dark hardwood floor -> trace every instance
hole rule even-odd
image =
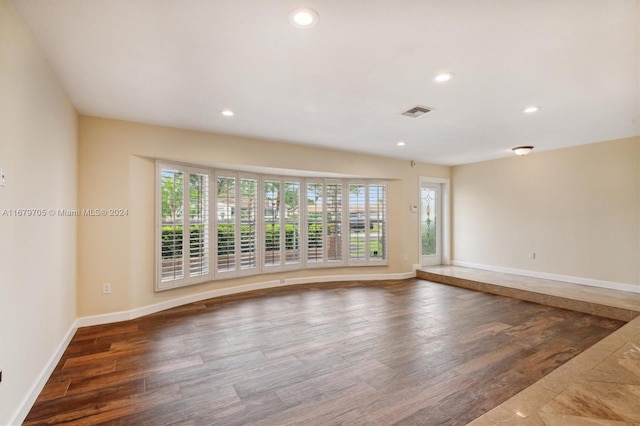
[[[534,382],[621,326],[623,322],[415,279],[397,281],[357,282],[308,285],[253,292],[198,302],[127,322],[79,329],[28,416],[24,424],[213,425],[263,424],[268,425],[394,424],[461,425],[471,421]]]

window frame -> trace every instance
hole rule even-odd
[[[365,252],[363,258],[352,259],[350,251],[351,230],[349,233],[349,238],[346,242],[346,260],[348,266],[365,266],[388,265],[388,182],[383,180],[363,180],[349,179],[346,184],[347,194],[347,211],[350,228],[351,226],[351,216],[352,200],[350,196],[352,185],[362,185],[364,189],[364,213],[363,224]],[[372,258],[370,250],[373,233],[374,224],[371,223],[372,210],[371,195],[371,186],[379,186],[383,188],[384,202],[382,203],[383,211],[383,228],[382,233],[378,235],[382,240],[383,250],[382,257],[378,258]]]
[[[194,166],[185,164],[156,160],[156,235],[155,264],[156,276],[155,282],[156,292],[206,282],[241,277],[306,269],[371,266],[388,266],[388,181],[377,179],[364,179],[282,176]],[[182,253],[183,257],[183,277],[179,279],[162,281],[162,204],[162,170],[177,170],[183,172],[183,206],[189,205],[189,190],[190,174],[195,173],[208,175],[208,231],[209,273],[190,277],[188,251],[183,249],[190,243],[190,214],[183,217]],[[218,181],[219,177],[234,178],[233,198],[234,250],[233,269],[219,271],[218,236],[219,225],[224,221],[219,220],[218,204],[219,200]],[[256,182],[255,205],[255,242],[254,246],[256,263],[254,267],[242,268],[242,203],[242,179],[250,179]],[[280,256],[278,264],[271,265],[265,264],[266,242],[265,214],[266,204],[265,183],[271,181],[280,183],[278,215]],[[363,185],[365,194],[364,209],[364,226],[365,254],[362,259],[350,259],[351,221],[350,185]],[[287,222],[286,192],[288,182],[298,186],[298,262],[287,262],[286,226]],[[322,202],[313,208],[315,214],[320,210],[319,221],[321,229],[322,257],[320,261],[309,260],[309,224],[310,206],[308,196],[308,187],[311,183],[321,185]],[[383,252],[380,258],[372,258],[370,251],[370,242],[372,238],[370,189],[373,185],[382,187],[384,199],[382,217],[383,227],[382,234],[378,233],[376,238],[383,239]],[[340,186],[340,220],[329,223],[329,209],[328,190],[331,185]],[[331,224],[340,230],[341,241],[338,246],[341,251],[341,259],[329,259],[329,228]],[[378,206],[375,211],[380,214]]]
[[[156,245],[155,285],[157,292],[191,285],[213,280],[212,246],[211,203],[212,176],[211,169],[192,166],[177,163],[163,162],[158,161],[156,165],[156,195],[157,199],[155,211],[156,227],[155,237]],[[182,205],[183,209],[182,238],[182,262],[183,274],[182,278],[162,281],[162,235],[163,231],[162,204],[162,183],[161,175],[163,169],[171,169],[183,172],[183,199]],[[184,212],[186,206],[190,207],[188,194],[190,193],[189,178],[192,173],[201,174],[208,177],[208,209],[209,223],[207,239],[209,250],[208,273],[195,276],[190,275],[190,264],[188,256],[190,250],[185,248],[185,241],[190,242],[190,214]]]

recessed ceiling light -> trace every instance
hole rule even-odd
[[[397,146],[401,147],[406,146],[406,142],[402,141],[398,141],[400,142],[397,142]]]
[[[232,110],[226,109],[221,111],[221,114],[226,117],[230,117],[234,116],[234,112]]]
[[[315,26],[317,24],[319,17],[317,13],[310,9],[302,8],[293,10],[289,15],[289,19],[292,25],[301,28],[307,28]]]
[[[441,73],[435,76],[433,80],[434,82],[438,83],[442,83],[447,82],[453,78],[455,74],[447,72],[445,73]]]
[[[528,106],[521,112],[529,114],[537,112],[540,108],[541,107],[535,106]]]

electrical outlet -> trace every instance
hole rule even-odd
[[[105,294],[111,294],[111,283],[106,282],[102,284],[102,293]]]

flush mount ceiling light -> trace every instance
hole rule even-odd
[[[398,147],[402,147],[406,146],[406,142],[402,141],[398,141],[397,144]]]
[[[525,108],[522,112],[526,114],[529,114],[537,112],[540,108],[540,107],[531,105]]]
[[[226,117],[232,117],[234,116],[234,112],[232,110],[226,109],[221,111],[221,114]]]
[[[314,11],[310,9],[304,8],[293,10],[289,15],[289,20],[291,24],[297,27],[302,28],[309,28],[315,26],[317,23],[319,18],[318,14]]]
[[[534,147],[532,146],[521,146],[513,148],[512,149],[512,150],[515,154],[519,156],[523,156],[528,154],[532,151]]]
[[[441,73],[436,75],[433,79],[434,82],[438,83],[442,83],[450,81],[455,75],[454,74],[449,72],[444,72],[446,73]]]

